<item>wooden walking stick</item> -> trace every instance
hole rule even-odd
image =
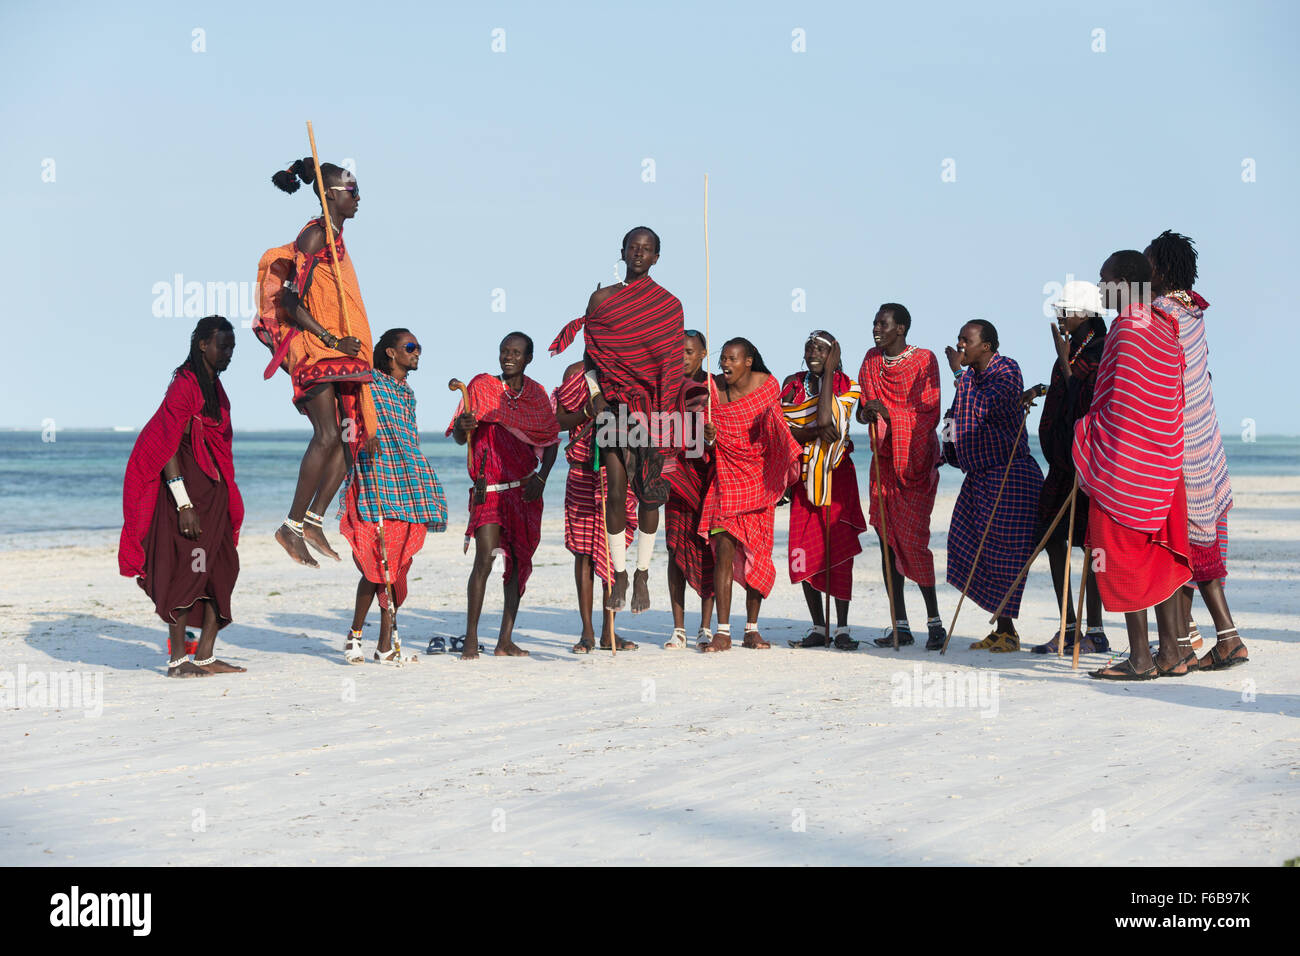
[[[486,499],[486,480],[482,463],[481,462],[478,476],[474,477],[472,458],[473,438],[471,433],[466,434],[466,450],[467,472],[474,481],[472,504],[483,504]],[[466,413],[472,413],[467,388],[464,383],[453,377],[448,384],[449,391],[460,391],[462,395],[462,404]],[[468,549],[468,541],[465,547],[466,554]]]
[[[708,222],[708,173],[704,177],[704,229],[706,272],[706,289],[705,298],[706,328],[705,336],[707,341],[711,341],[710,316],[710,268]],[[711,422],[711,407],[712,389],[707,389],[706,394],[706,421]],[[712,374],[709,368],[707,358],[708,346],[706,343],[705,360],[706,374]]]
[[[1027,560],[996,610],[990,619],[990,623],[995,623],[998,617],[1004,609],[1016,587],[1025,576],[1036,559],[1045,547],[1048,540],[1068,508],[1072,506],[1077,490],[1077,485],[1059,510],[1039,542],[1028,560]]]
[[[889,550],[886,513],[883,498],[883,486],[881,482],[876,440],[875,421],[869,424],[869,431],[876,482],[876,497],[881,519],[881,539],[884,552],[885,577],[887,590],[894,649],[899,651],[899,641],[892,582],[892,557]]]
[[[593,459],[593,467],[600,482],[601,498],[601,508],[599,526],[604,545],[607,565],[612,575],[614,573],[608,539],[607,494],[605,471],[600,461],[600,450],[594,433],[592,437]],[[610,635],[611,645],[611,657],[617,657],[617,636],[615,632],[615,612],[605,606],[603,585],[602,590],[602,599],[603,621]],[[590,406],[590,396],[588,402]]]
[[[378,514],[377,531],[381,566],[388,605],[388,612],[390,620],[390,630],[391,650],[394,656],[394,662],[398,664],[403,663],[397,623],[397,612],[391,575],[388,563],[385,535],[383,504],[376,491],[374,498],[374,504]],[[357,468],[359,476],[362,469]]]
[[[334,240],[334,232],[326,200],[327,188],[324,183],[311,121],[307,121],[307,127],[314,165],[317,189],[319,193],[326,230],[326,245],[329,250],[332,263],[336,288],[340,307],[342,337],[350,337],[350,327],[345,297]]]
[[[1026,407],[1016,436],[1011,447],[1011,451],[1002,480],[993,504],[988,522],[979,541],[976,552],[972,561],[971,568],[959,598],[941,653],[946,654],[947,647],[952,638],[956,620],[973,579],[985,541],[995,519],[998,507],[1013,463],[1020,438],[1024,430],[1030,408]]]
[[[1067,541],[1066,562],[1061,604],[1060,625],[1058,636],[1058,659],[1063,657],[1063,644],[1066,627],[1067,615],[1067,610],[1069,602],[1069,587],[1071,568],[1074,524],[1077,494],[1078,477],[1076,472],[1070,498],[1070,510],[1069,525],[1067,531]]]
[[[1072,669],[1078,669],[1080,651],[1079,647],[1082,637],[1082,624],[1085,611],[1085,596],[1092,557],[1091,550],[1085,546],[1085,558],[1081,574],[1080,591],[1078,602],[1076,618],[1075,638],[1072,659]]]

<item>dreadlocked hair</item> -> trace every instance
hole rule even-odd
[[[176,369],[173,376],[187,369],[194,374],[204,398],[204,416],[215,421],[221,421],[221,408],[216,389],[216,378],[210,375],[202,355],[201,344],[210,340],[217,334],[234,331],[230,322],[224,316],[212,315],[200,319],[191,335],[189,356]]]
[[[747,338],[737,337],[728,340],[724,343],[719,354],[732,346],[740,346],[744,351],[745,356],[752,359],[752,371],[761,373],[772,374],[770,370],[765,364],[758,350]]]
[[[411,334],[407,328],[394,328],[384,332],[376,344],[373,351],[373,366],[386,374],[391,374],[392,360],[387,353],[387,349],[395,348],[402,336]]]
[[[286,193],[292,194],[298,190],[301,182],[311,184],[316,195],[320,196],[320,184],[315,181],[315,166],[311,156],[295,161],[286,169],[277,171],[272,177],[273,184]],[[327,180],[335,180],[346,170],[331,163],[321,163],[321,176]]]
[[[1170,290],[1191,290],[1197,277],[1197,253],[1192,239],[1166,229],[1151,242],[1146,252],[1155,272],[1167,285]]]

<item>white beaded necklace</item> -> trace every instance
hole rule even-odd
[[[882,352],[883,361],[886,366],[892,367],[908,357],[916,350],[916,346],[908,345],[903,352],[896,356],[890,356]]]

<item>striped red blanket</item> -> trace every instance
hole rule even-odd
[[[775,570],[772,558],[775,506],[790,485],[799,478],[801,447],[791,436],[780,407],[780,393],[775,378],[769,375],[761,385],[745,397],[722,405],[714,377],[709,384],[713,397],[713,422],[718,431],[714,453],[714,477],[706,491],[698,532],[706,537],[717,528],[731,535],[739,545],[733,568],[733,580],[768,597],[775,582]]]
[[[683,411],[683,390],[685,383],[682,355],[684,332],[683,309],[677,298],[646,276],[614,292],[591,314],[572,320],[560,332],[550,346],[550,355],[560,354],[571,344],[580,330],[584,332],[585,352],[597,369],[601,390],[609,404],[625,404],[629,411],[646,414]],[[667,456],[674,456],[674,449],[664,446],[660,451]]]
[[[1112,520],[1134,530],[1152,534],[1164,526],[1183,468],[1183,355],[1176,323],[1166,315],[1136,304],[1116,318],[1106,339],[1089,412],[1076,424],[1073,455],[1079,482],[1094,506],[1104,509]]]
[[[863,359],[858,382],[863,401],[879,400],[889,409],[891,420],[875,422],[877,459],[870,465],[869,521],[879,535],[882,508],[896,571],[923,586],[935,585],[934,557],[930,547],[930,520],[939,481],[940,446],[936,433],[940,415],[940,393],[938,363],[932,351],[910,346],[894,363],[885,364],[883,350],[873,347]],[[880,481],[875,478],[878,462]]]

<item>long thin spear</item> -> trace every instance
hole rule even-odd
[[[706,316],[706,340],[711,342],[710,315],[710,267],[708,221],[708,173],[704,177],[704,228],[706,279],[705,310]],[[712,389],[708,389],[706,403],[706,421],[711,422],[711,407]],[[708,348],[706,344],[705,364],[706,372],[712,375],[707,362]]]

